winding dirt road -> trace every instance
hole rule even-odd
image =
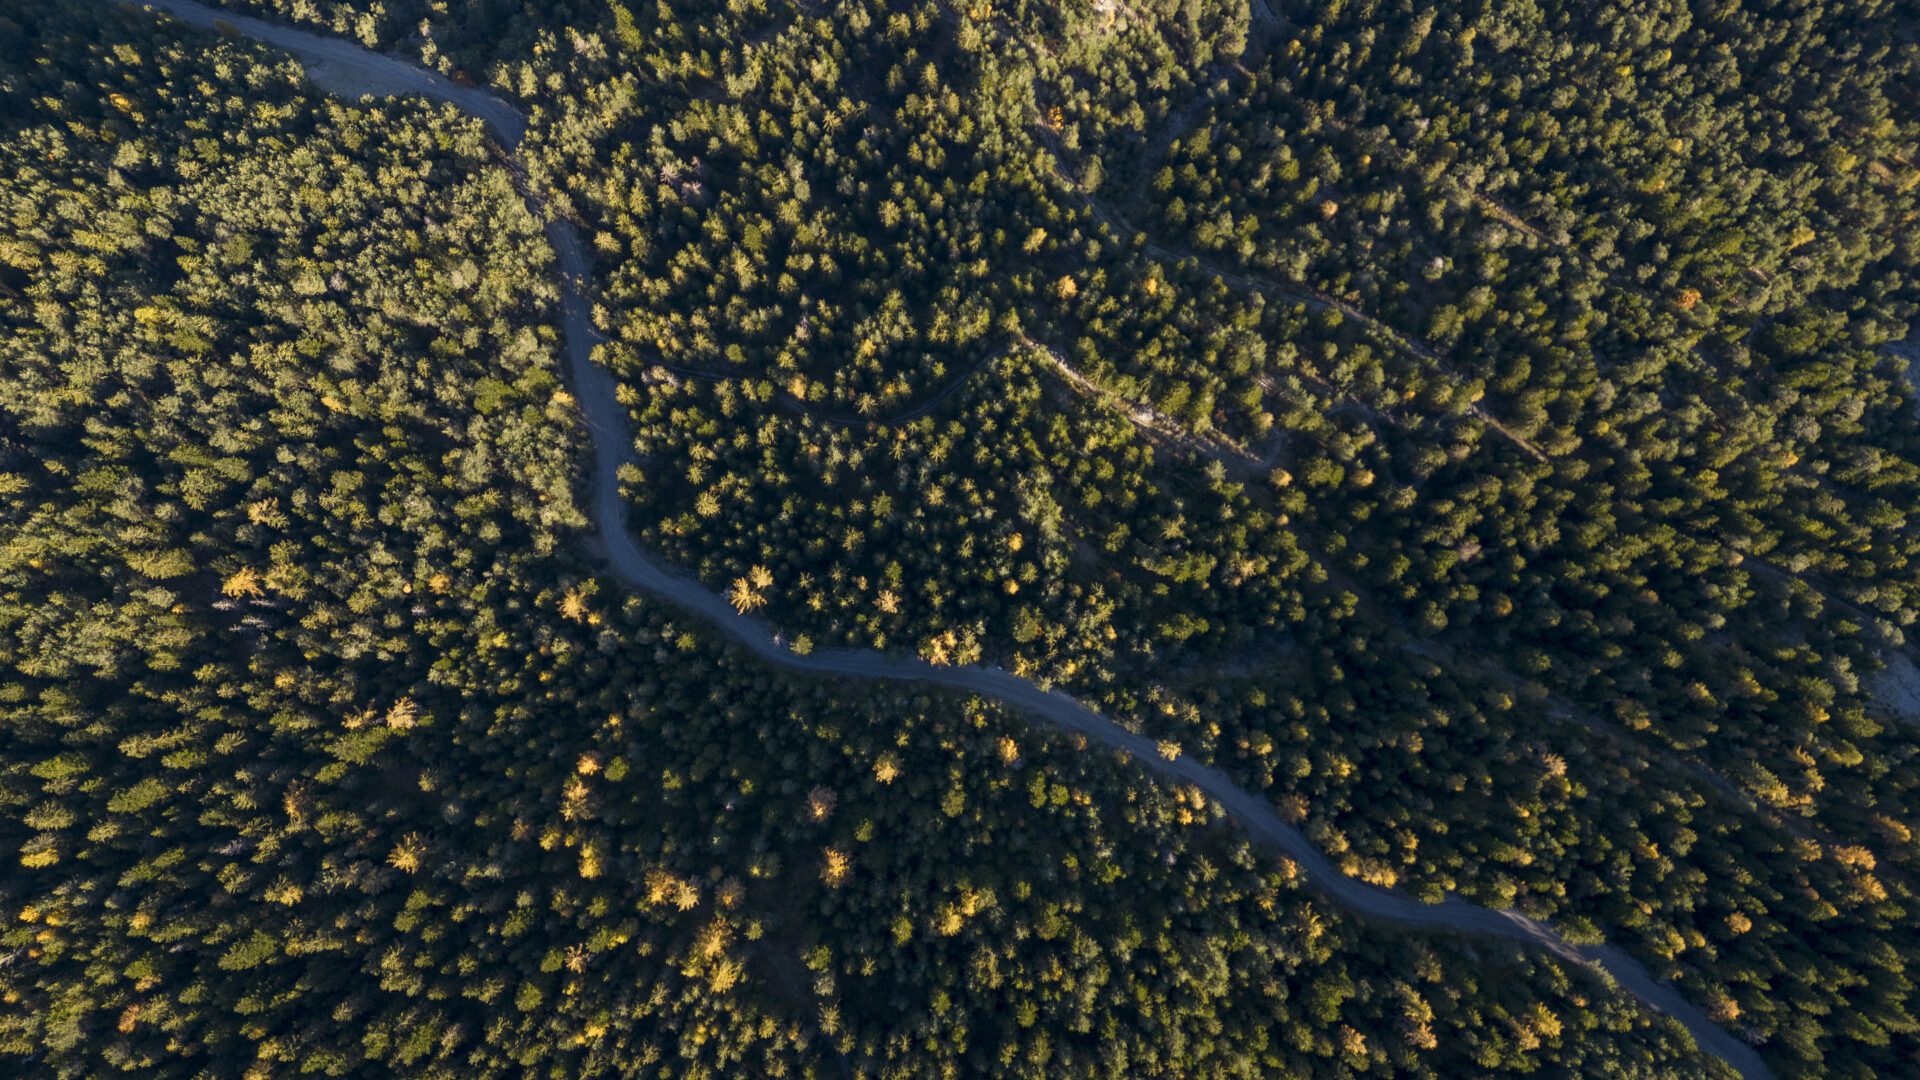
[[[915,658],[854,649],[821,650],[802,656],[783,646],[766,624],[740,613],[693,578],[669,568],[641,549],[625,526],[626,507],[619,491],[618,468],[632,459],[633,438],[611,374],[592,361],[593,347],[602,340],[591,324],[587,299],[590,263],[578,228],[552,215],[529,193],[529,201],[557,254],[562,281],[562,326],[573,384],[595,448],[591,504],[600,546],[614,574],[631,586],[697,615],[762,659],[788,669],[825,676],[891,680],[933,684],[993,699],[1068,732],[1077,732],[1127,754],[1154,774],[1198,788],[1222,806],[1253,837],[1297,863],[1315,892],[1364,919],[1414,929],[1504,938],[1534,945],[1577,967],[1603,969],[1625,990],[1684,1025],[1699,1045],[1749,1079],[1771,1075],[1753,1048],[1713,1023],[1670,984],[1653,978],[1642,965],[1616,946],[1573,946],[1546,924],[1515,912],[1487,909],[1453,897],[1432,906],[1347,877],[1263,799],[1239,788],[1226,774],[1184,757],[1164,758],[1153,741],[1125,729],[1074,698],[989,666],[936,666]],[[253,18],[216,11],[188,0],[146,0],[146,5],[199,28],[247,36],[297,56],[323,90],[346,96],[416,94],[447,102],[488,124],[509,154],[518,150],[526,119],[509,104],[478,89],[466,87],[420,67],[336,40]]]

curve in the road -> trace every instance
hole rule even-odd
[[[977,694],[1118,749],[1157,775],[1194,786],[1218,803],[1254,837],[1294,860],[1316,892],[1365,919],[1409,928],[1507,938],[1536,946],[1576,966],[1603,968],[1625,990],[1684,1025],[1699,1046],[1750,1078],[1771,1076],[1754,1049],[1715,1024],[1668,983],[1654,978],[1640,963],[1616,946],[1573,946],[1545,923],[1514,912],[1493,910],[1452,897],[1439,904],[1425,904],[1347,876],[1264,800],[1238,787],[1226,774],[1185,757],[1163,757],[1154,741],[1122,727],[1074,698],[989,666],[936,666],[916,658],[852,649],[818,650],[802,656],[785,647],[763,622],[744,615],[696,580],[665,566],[640,548],[627,529],[617,470],[633,456],[628,421],[611,374],[591,359],[596,340],[585,295],[591,267],[578,228],[548,213],[536,197],[527,195],[557,255],[562,281],[562,326],[575,393],[588,425],[594,450],[593,511],[603,552],[619,579],[699,616],[759,657],[782,667],[819,675],[928,683]],[[334,39],[245,16],[216,11],[189,0],[146,0],[146,5],[200,28],[239,33],[291,53],[308,66],[320,88],[334,93],[417,94],[444,101],[486,122],[509,153],[517,149],[525,131],[526,119],[508,103],[473,87],[462,86],[429,70]]]

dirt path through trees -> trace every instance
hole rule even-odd
[[[1291,860],[1318,894],[1364,919],[1401,927],[1509,939],[1541,948],[1579,968],[1604,970],[1621,988],[1684,1025],[1701,1047],[1749,1078],[1771,1076],[1754,1049],[1715,1024],[1668,983],[1657,979],[1617,945],[1574,946],[1543,922],[1512,911],[1491,910],[1451,896],[1441,904],[1425,904],[1348,877],[1265,800],[1236,786],[1226,774],[1156,744],[1065,694],[989,666],[937,666],[913,657],[852,649],[819,650],[802,656],[790,650],[764,623],[738,612],[722,597],[643,551],[625,525],[627,508],[619,487],[619,468],[633,459],[633,441],[612,375],[591,356],[600,337],[591,324],[586,299],[591,266],[579,231],[571,222],[551,216],[535,196],[526,194],[557,254],[562,286],[562,327],[574,389],[588,427],[594,452],[591,496],[599,548],[616,578],[696,615],[757,656],[785,668],[818,675],[933,684],[988,698],[1126,754],[1154,774],[1202,790],[1257,840]],[[315,83],[332,94],[414,93],[447,102],[486,122],[510,154],[518,148],[526,120],[505,101],[412,65],[333,39],[179,0],[147,0],[148,5],[194,26],[253,37],[319,67]]]

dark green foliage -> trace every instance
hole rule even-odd
[[[1268,795],[1350,873],[1436,900],[1451,890],[1623,943],[1791,1075],[1890,1076],[1913,1070],[1915,732],[1873,678],[1919,614],[1920,431],[1890,343],[1916,309],[1916,25],[1891,1],[1603,5],[1327,3],[854,4],[235,0],[484,83],[530,107],[528,180],[593,239],[603,351],[636,418],[641,464],[623,477],[641,539],[799,639],[991,662],[1056,682]],[[1314,903],[1198,800],[978,703],[780,679],[706,642],[692,623],[615,594],[576,556],[578,424],[556,365],[550,253],[479,124],[419,103],[341,104],[311,97],[292,64],[107,6],[45,5],[0,12],[0,847],[0,1051],[63,1073],[245,1074],[1130,1075],[1708,1073],[1675,1030],[1549,962],[1353,928]]]

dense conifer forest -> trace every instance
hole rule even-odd
[[[834,1076],[1731,1075],[1684,1030],[1587,966],[1515,944],[1369,924],[1238,829],[1216,799],[981,695],[783,672],[605,573],[587,508],[592,439],[563,364],[560,277],[538,208],[575,223],[590,241],[592,319],[634,430],[618,528],[770,627],[795,654],[852,648],[1004,670],[1067,693],[1261,797],[1352,877],[1435,903],[1449,895],[1551,921],[1569,941],[1618,944],[1786,1078],[1920,1074],[1913,977],[1920,822],[1920,415],[1902,351],[1920,299],[1920,16],[1896,1],[1108,0],[809,4],[776,0],[226,0],[218,4],[414,61],[526,112],[527,137],[510,157],[477,119],[421,97],[329,97],[284,52],[111,1],[0,3],[0,853],[0,1054],[23,1075]]]

